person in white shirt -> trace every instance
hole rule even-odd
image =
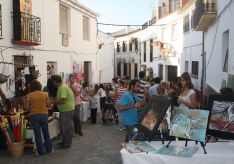
[[[193,109],[197,108],[197,104],[196,93],[193,88],[193,84],[192,84],[190,76],[188,72],[184,72],[181,76],[182,90],[178,100],[177,101],[180,105],[181,108],[188,108]]]

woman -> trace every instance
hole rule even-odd
[[[49,133],[48,126],[48,112],[49,100],[48,95],[46,92],[40,91],[42,90],[42,86],[39,81],[35,80],[31,82],[31,88],[32,92],[27,95],[26,98],[26,108],[29,110],[30,114],[30,122],[33,128],[34,132],[37,149],[35,153],[38,156],[46,154],[44,153],[48,153],[52,152],[52,144]],[[41,130],[43,135],[44,140],[44,144],[43,145],[41,134]]]
[[[105,89],[103,84],[100,84],[99,86],[99,90],[98,93],[99,91],[100,101],[100,108],[103,113],[104,109],[106,98],[106,94]]]
[[[181,108],[188,108],[192,109],[197,108],[197,104],[196,93],[193,88],[193,85],[191,81],[190,74],[189,76],[188,72],[186,72],[181,75],[181,80],[182,88],[181,93],[179,97],[178,102],[179,103]]]

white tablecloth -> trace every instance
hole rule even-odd
[[[88,101],[82,101],[81,105],[80,116],[82,118],[80,118],[82,122],[86,122],[91,115],[90,106],[90,102]]]
[[[130,154],[125,148],[120,151],[123,163],[124,164],[234,164],[234,142],[225,142],[209,143],[206,145],[206,149],[208,154],[204,154],[202,147],[200,147],[200,144],[195,145],[195,141],[190,141],[189,143],[188,141],[188,146],[195,146],[199,147],[199,149],[196,154],[192,155],[194,156],[190,158],[185,158],[172,156],[162,155],[150,153],[140,153]],[[151,146],[157,149],[162,145],[161,142],[156,142],[154,141],[149,143]],[[175,141],[170,144],[173,145],[178,145],[182,146],[186,142],[179,141]]]

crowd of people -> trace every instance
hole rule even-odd
[[[118,125],[120,130],[125,130],[126,134],[125,141],[127,142],[133,138],[138,123],[147,107],[153,95],[169,97],[172,105],[184,108],[194,109],[198,108],[197,97],[190,77],[187,72],[183,73],[180,78],[178,76],[175,82],[162,82],[158,76],[145,82],[145,72],[141,71],[139,73],[139,78],[131,80],[128,78],[113,78],[111,83],[90,85],[86,82],[82,84],[77,83],[74,75],[72,73],[69,77],[69,84],[65,84],[59,75],[52,75],[42,92],[42,86],[39,81],[35,80],[31,83],[31,92],[26,96],[27,108],[31,114],[30,121],[34,131],[37,149],[36,153],[38,156],[53,152],[51,141],[48,129],[48,108],[59,112],[59,119],[61,134],[61,140],[60,144],[62,148],[66,149],[71,147],[74,134],[82,136],[84,135],[80,118],[81,101],[90,101],[91,119],[91,123],[96,125],[99,105],[100,105],[100,111],[102,115],[101,119],[103,124],[115,121]],[[233,95],[233,91],[229,89],[223,89],[222,92],[225,91]],[[42,131],[45,144],[42,143],[42,138],[40,131]]]

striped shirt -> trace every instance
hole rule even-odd
[[[147,84],[148,83],[142,80],[140,80],[140,91],[137,93],[135,94],[141,99],[145,98],[144,97],[144,90]]]
[[[126,90],[124,87],[118,87],[117,90],[117,95],[116,102],[119,102],[122,96]]]

